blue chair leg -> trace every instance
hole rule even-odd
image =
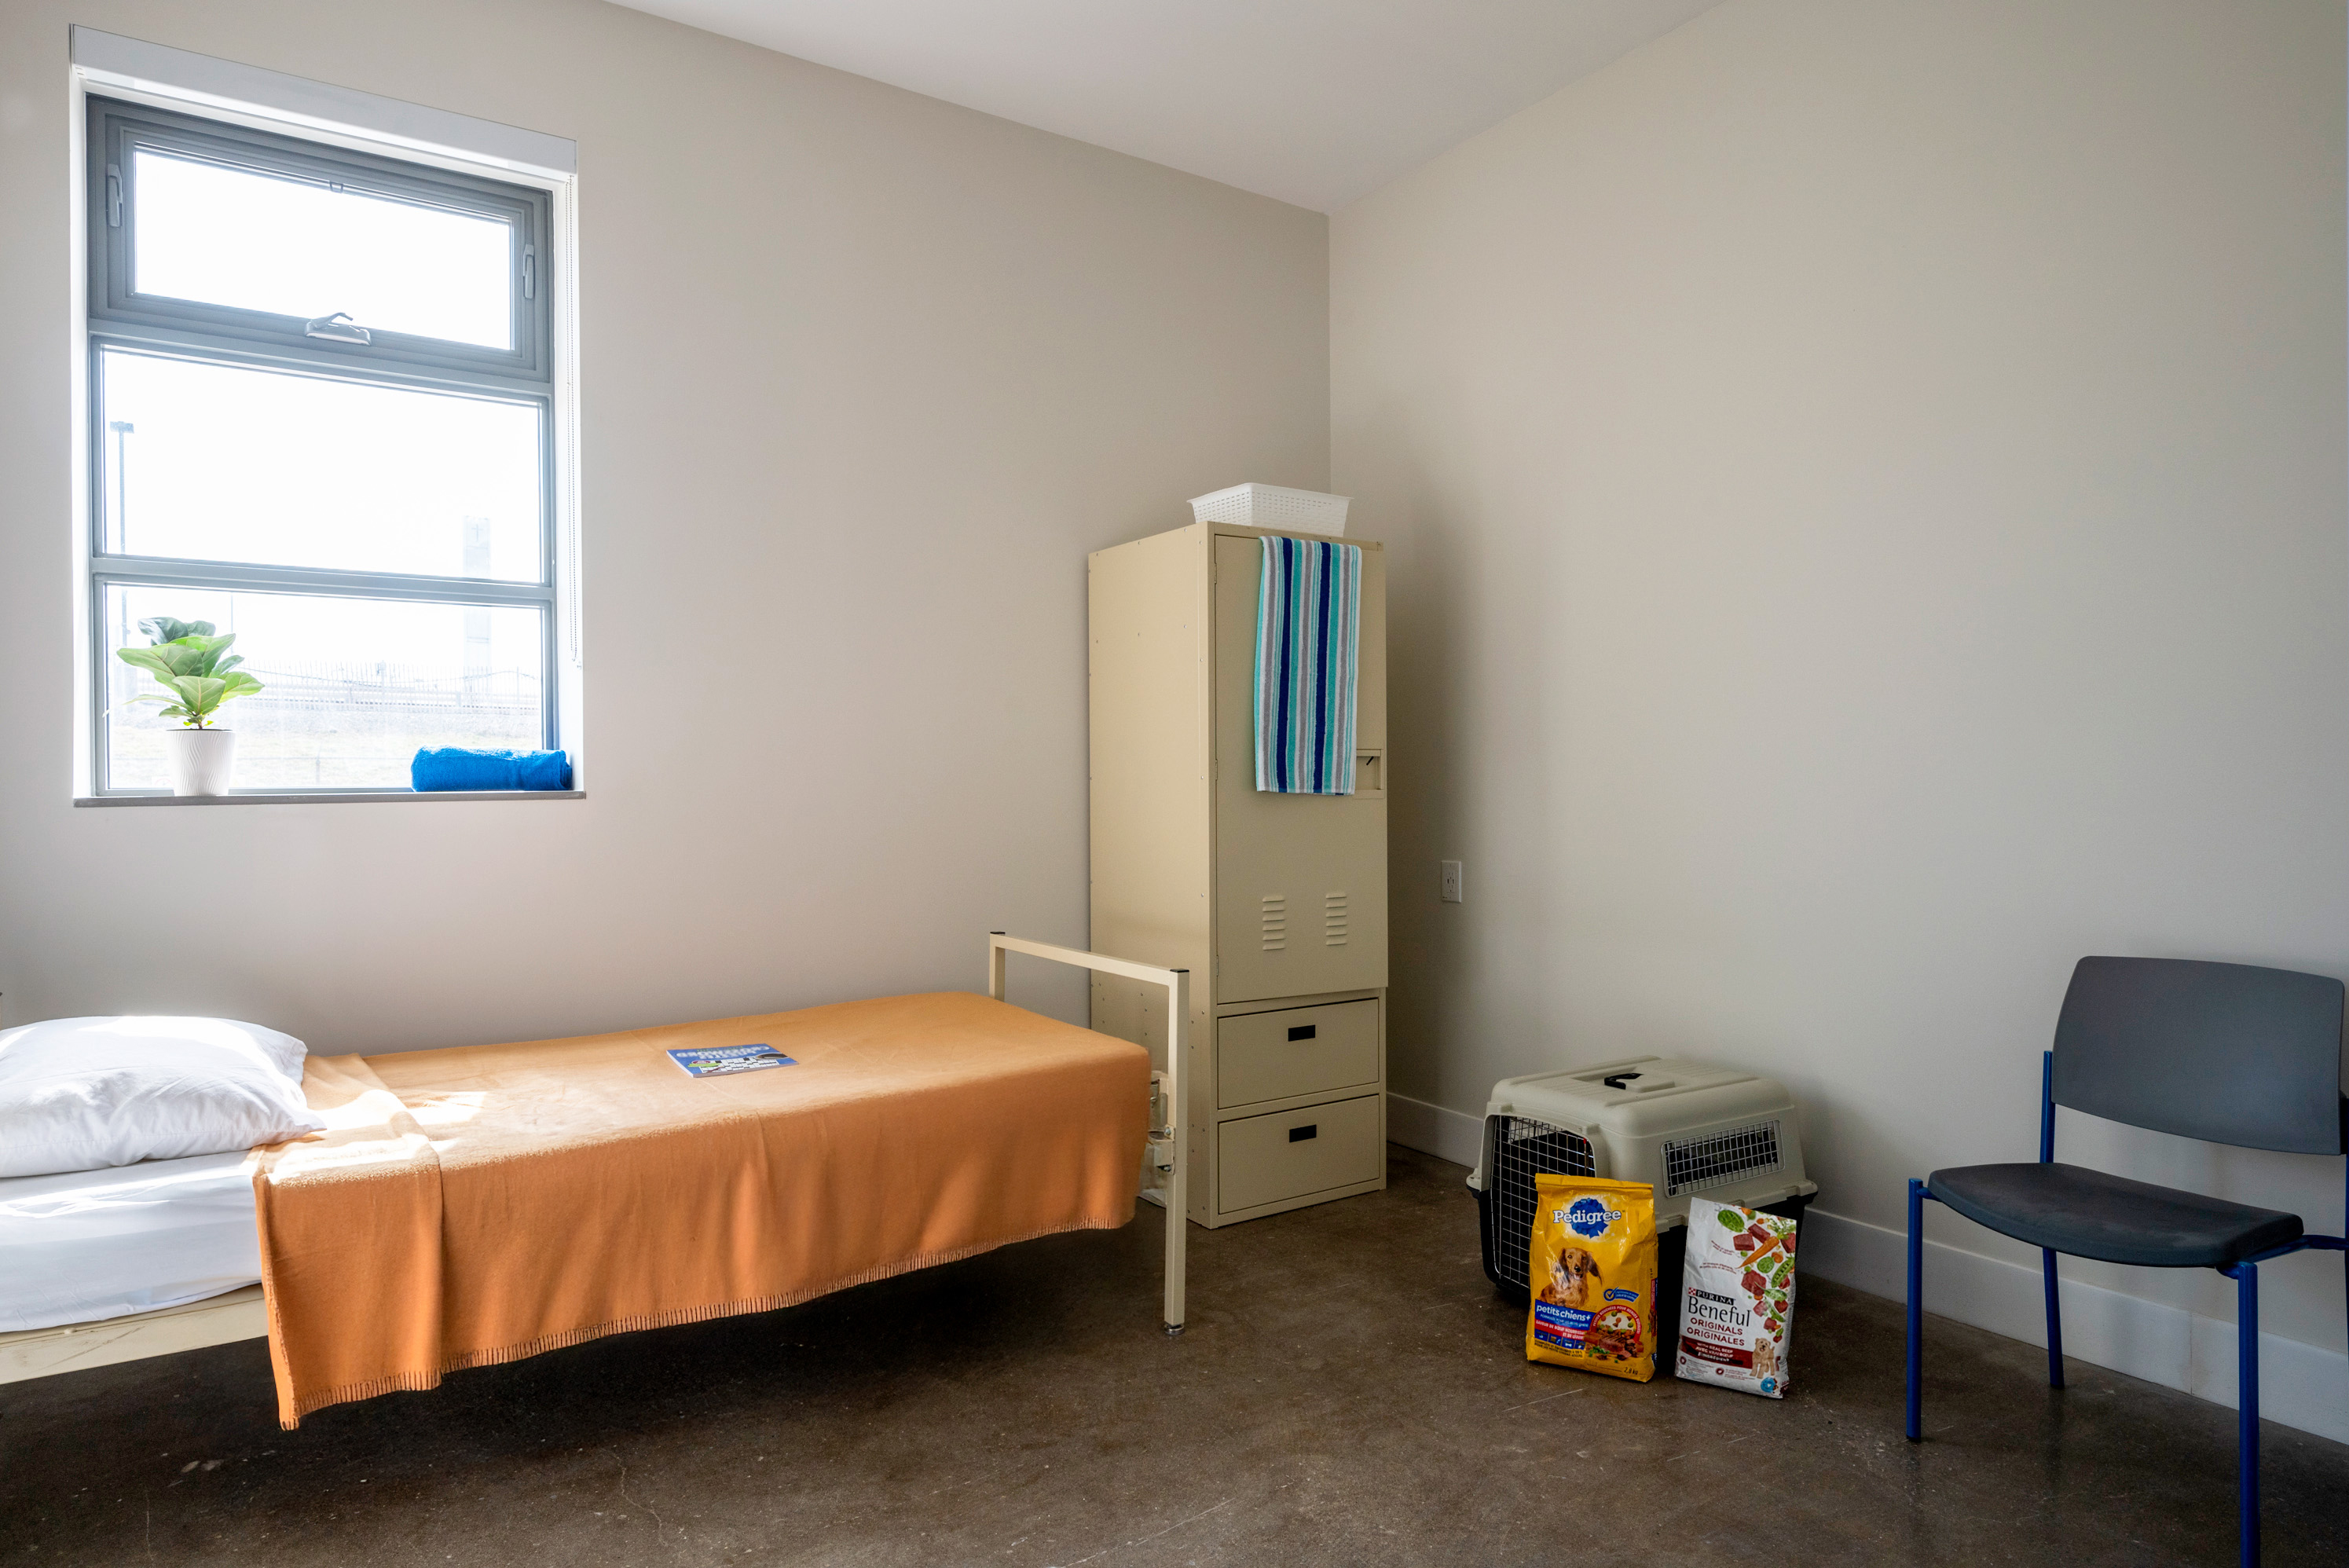
[[[2044,1285],[2050,1387],[2057,1390],[2064,1387],[2056,1253],[2053,1249],[2043,1249],[2043,1267]]]
[[[2239,1491],[2241,1568],[2256,1568],[2261,1557],[2259,1462],[2259,1392],[2257,1264],[2246,1263],[2233,1269],[2239,1289]]]
[[[1921,1281],[1922,1213],[1926,1192],[1925,1183],[1913,1178],[1909,1181],[1909,1207],[1907,1273],[1906,1423],[1906,1436],[1909,1441],[1920,1441],[1921,1437]]]

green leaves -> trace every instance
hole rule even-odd
[[[150,635],[153,643],[160,644],[173,642],[193,635],[211,636],[216,628],[211,622],[182,622],[174,618],[159,616],[143,619],[138,623],[138,630]]]
[[[242,664],[240,655],[222,656],[235,639],[234,634],[221,636],[192,634],[187,637],[142,648],[135,647],[118,650],[118,656],[127,662],[153,671],[160,678],[180,676],[212,676]]]
[[[165,679],[161,684],[179,695],[181,706],[191,713],[200,716],[207,715],[218,707],[225,693],[226,682],[217,678],[197,676],[175,676]]]
[[[196,656],[192,650],[169,644],[147,648],[133,647],[118,650],[118,656],[125,662],[150,671],[160,680],[168,680],[182,674],[192,673]]]
[[[255,677],[238,669],[243,657],[226,653],[236,634],[214,635],[211,622],[181,622],[171,617],[155,617],[140,622],[140,629],[158,637],[152,646],[119,648],[118,658],[150,673],[164,692],[140,694],[130,701],[163,703],[162,716],[198,728],[207,727],[209,718],[226,699],[264,689]]]

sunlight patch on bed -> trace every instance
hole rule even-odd
[[[417,1124],[427,1129],[460,1125],[478,1117],[485,1104],[488,1096],[483,1091],[461,1091],[440,1094],[409,1104],[409,1115]]]

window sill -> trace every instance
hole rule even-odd
[[[389,789],[334,791],[237,791],[220,796],[177,796],[166,794],[131,794],[75,798],[75,807],[155,807],[423,801],[481,801],[585,799],[584,790],[419,791]]]

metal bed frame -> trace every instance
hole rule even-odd
[[[1169,1337],[1181,1335],[1185,1326],[1187,1212],[1187,1188],[1182,1067],[1189,1044],[1189,970],[1160,967],[1079,950],[1030,942],[997,932],[989,934],[989,996],[1005,1000],[1005,954],[1013,952],[1164,986],[1167,993],[1167,1066],[1152,1071],[1153,1109],[1147,1152],[1152,1167],[1165,1176],[1164,1330]]]
[[[0,1335],[0,1384],[267,1336],[267,1310],[262,1287],[255,1284],[205,1300],[146,1313]],[[1189,973],[995,934],[988,935],[988,996],[1005,1000],[1007,954],[1016,953],[1164,986],[1168,995],[1167,1067],[1152,1072],[1152,1120],[1147,1147],[1151,1167],[1165,1176],[1164,1328],[1169,1337],[1183,1333],[1186,1257],[1186,1180],[1181,1073],[1188,1042]]]

